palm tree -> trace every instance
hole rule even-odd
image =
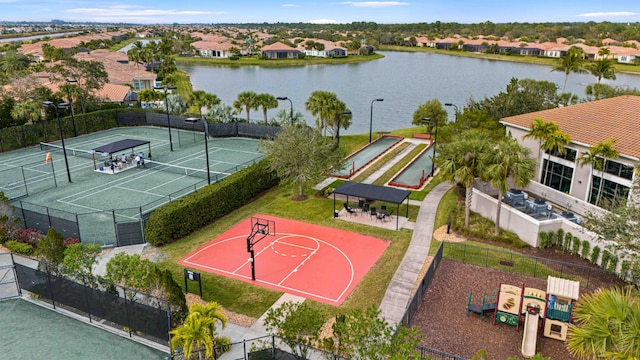
[[[542,159],[542,155],[543,147],[542,145],[543,141],[550,137],[551,134],[560,129],[557,124],[553,122],[545,122],[539,117],[534,118],[529,130],[523,139],[531,138],[539,141],[539,154],[538,158]],[[540,182],[544,183],[541,175]]]
[[[227,319],[222,310],[223,310],[222,306],[215,302],[210,302],[205,305],[195,303],[189,307],[189,314],[198,314],[203,317],[209,318],[213,320],[209,329],[211,336],[215,338],[217,336],[216,327],[216,320],[220,322],[223,329],[227,326]]]
[[[459,183],[464,186],[466,190],[465,205],[465,227],[469,228],[470,208],[472,202],[473,186],[475,178],[479,176],[479,170],[481,167],[479,163],[483,157],[483,153],[489,148],[489,142],[486,134],[478,131],[468,131],[463,133],[452,142],[438,150],[438,156],[434,159],[440,169],[442,175],[447,181]]]
[[[502,200],[503,196],[510,188],[510,180],[518,187],[523,187],[527,186],[535,175],[536,161],[529,157],[530,151],[529,149],[521,145],[513,138],[508,138],[499,142],[486,152],[481,161],[483,168],[481,171],[482,176],[498,191],[498,203],[496,212],[495,227],[495,233],[499,235],[500,229],[500,217]]]
[[[191,93],[189,97],[189,104],[197,108],[199,113],[200,118],[203,118],[203,108],[207,109],[211,109],[212,106],[220,104],[220,100],[215,94],[207,93],[202,90],[196,90]]]
[[[268,109],[276,108],[278,106],[278,102],[276,98],[272,95],[268,93],[262,93],[257,95],[257,99],[256,100],[259,107],[262,107],[264,118],[265,125],[268,123],[267,112]]]
[[[238,114],[234,108],[230,106],[222,104],[214,105],[210,108],[207,118],[208,122],[229,123],[235,121]]]
[[[238,112],[242,111],[243,106],[246,112],[246,116],[247,122],[250,122],[250,109],[256,109],[256,111],[258,107],[257,98],[257,94],[252,91],[245,91],[238,94],[237,100],[233,102],[233,106]]]
[[[605,59],[596,60],[591,63],[587,68],[590,73],[597,78],[597,83],[599,84],[602,78],[613,80],[616,79],[614,63],[612,59],[604,58]]]
[[[567,341],[567,346],[570,353],[579,358],[586,359],[638,359],[640,355],[640,298],[638,292],[629,286],[625,289],[614,288],[610,289],[602,289],[593,293],[583,295],[575,307],[573,315],[574,323],[569,326]]]
[[[30,124],[40,119],[42,114],[42,106],[38,103],[34,101],[28,100],[17,104],[11,109],[10,114],[13,119],[18,121],[22,120],[26,120]]]
[[[188,315],[183,324],[169,333],[172,335],[171,342],[172,351],[181,346],[185,359],[190,359],[194,349],[205,349],[205,357],[209,358],[213,356],[214,346],[214,338],[211,333],[211,326],[215,326],[214,320],[208,317],[202,316],[198,313],[193,313]],[[203,355],[198,351],[199,358]]]
[[[569,135],[564,132],[560,130],[556,130],[545,139],[542,144],[542,148],[548,153],[548,157],[546,166],[545,171],[545,177],[543,181],[543,184],[547,185],[547,181],[549,172],[550,159],[551,155],[556,153],[563,156],[566,152],[565,146],[570,143],[570,139]]]
[[[561,71],[565,73],[565,77],[562,89],[562,93],[564,94],[569,74],[572,73],[577,73],[579,74],[586,73],[586,70],[584,70],[584,58],[585,54],[582,48],[572,46],[567,52],[565,56],[559,59],[552,67],[552,71]]]
[[[580,166],[591,165],[593,174],[593,169],[597,168],[601,172],[598,191],[594,204],[598,207],[602,195],[602,191],[604,184],[604,174],[608,159],[618,158],[619,152],[612,148],[616,141],[612,137],[601,142],[590,148],[588,152],[583,153],[579,161]],[[589,193],[589,202],[591,202],[593,189],[593,185],[592,183]]]
[[[351,115],[343,116],[339,119],[340,114],[349,111],[345,103],[338,99],[334,92],[322,91],[314,91],[306,102],[305,107],[312,115],[317,117],[316,123],[318,128],[323,131],[323,136],[326,136],[326,130],[330,127],[333,131],[334,140],[337,135],[338,119],[341,127],[347,129],[350,125]]]

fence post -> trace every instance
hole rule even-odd
[[[487,249],[486,252],[485,263],[485,267],[488,267],[488,257],[489,249]]]
[[[85,299],[85,303],[86,303],[89,321],[91,324],[92,322],[91,309],[89,299],[89,297],[87,293],[87,283],[86,278],[87,276],[83,274],[82,276],[83,280],[83,287]]]
[[[55,301],[53,293],[53,287],[51,283],[51,276],[48,262],[45,262],[45,269],[47,273],[47,285],[49,290],[49,294],[52,301],[53,308],[56,309]]]
[[[247,354],[246,343],[246,339],[243,339],[243,358],[246,360],[247,360]]]
[[[130,338],[132,336],[131,319],[130,321],[129,310],[129,306],[127,301],[126,288],[127,287],[123,287],[123,292],[125,304],[125,310],[127,321],[127,326]]]
[[[536,257],[534,264],[533,278],[534,277],[536,277],[537,267],[537,265],[538,261]]]
[[[116,246],[119,246],[119,239],[117,225],[115,214],[115,209],[112,209],[112,217],[114,226],[114,230],[116,239]]]
[[[24,202],[20,201],[20,209],[21,211],[24,224],[24,228],[28,228],[26,218],[24,211],[23,203]]]
[[[24,167],[22,166],[19,168],[21,169],[23,181],[25,189],[25,192],[28,197],[29,193],[28,195],[28,189],[26,179],[24,172]]]

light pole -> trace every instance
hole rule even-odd
[[[73,104],[70,92],[70,85],[68,84],[79,82],[75,79],[68,79],[66,80],[67,84],[67,92],[69,105],[71,113],[73,128],[74,133],[74,137],[77,137],[77,133],[75,121],[74,114]]]
[[[165,100],[165,105],[167,117],[168,131],[169,133],[170,151],[173,151],[172,139],[171,128],[170,118],[168,106],[168,96],[167,94],[168,90],[173,90],[177,88],[174,86],[165,86],[163,87],[154,87],[155,90],[163,90],[165,97],[164,102]]]
[[[457,105],[456,105],[452,103],[445,103],[444,105],[448,107],[454,107],[455,116],[455,120],[457,120],[457,118],[459,111]]]
[[[374,102],[381,102],[385,100],[381,98],[378,98],[371,101],[370,116],[370,120],[369,143],[373,142],[372,141],[372,129],[373,111],[373,106]]]
[[[433,120],[430,118],[426,117],[421,120],[426,123],[433,121],[435,124],[435,136],[433,137],[434,157],[435,159],[435,149],[437,137],[437,120]],[[435,171],[435,163],[432,159],[432,167],[431,176],[434,177]]]
[[[276,99],[281,101],[288,100],[290,103],[290,120],[292,126],[294,123],[293,107],[292,100],[287,97],[277,97]]]
[[[55,109],[56,117],[59,129],[65,163],[68,179],[69,184],[73,181],[71,179],[70,172],[68,162],[62,127],[59,116],[59,112],[58,108],[61,107],[69,106],[69,103],[61,103],[57,105],[50,101],[44,101],[42,104],[46,107],[52,107]]]
[[[337,119],[337,145],[339,145],[340,135],[340,120],[342,115],[350,115],[352,114],[351,111],[344,111],[346,112],[339,113]]]
[[[206,160],[207,178],[208,184],[211,184],[210,173],[209,157],[208,148],[208,124],[205,119],[203,122],[204,128],[205,150]],[[186,117],[185,122],[193,124],[197,123],[200,119],[198,118],[187,118]]]

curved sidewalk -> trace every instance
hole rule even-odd
[[[406,253],[387,289],[384,297],[380,305],[381,315],[392,325],[400,323],[405,312],[412,295],[412,291],[416,283],[429,254],[430,245],[434,228],[435,217],[440,200],[443,196],[453,185],[447,182],[443,182],[430,191],[422,202],[417,218],[411,241]]]

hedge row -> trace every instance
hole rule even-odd
[[[214,184],[204,187],[198,191],[163,206],[152,212],[145,228],[146,239],[151,244],[155,246],[167,244],[177,240],[237,209],[249,202],[256,196],[278,184],[279,179],[275,173],[268,169],[267,160],[265,159]]]
[[[41,142],[52,142],[60,140],[60,132],[58,128],[58,124],[55,117],[48,120],[37,121],[31,125],[26,125],[14,126],[0,129],[0,151],[4,151],[22,148],[38,144]],[[118,126],[117,113],[118,109],[111,109],[82,114],[75,114],[75,128],[78,135],[86,134],[108,129]],[[73,122],[70,116],[60,117],[63,132],[65,137],[72,137],[74,133],[73,128]]]
[[[603,251],[597,245],[590,249],[590,244],[587,240],[582,241],[577,237],[568,232],[565,233],[563,229],[559,229],[556,231],[540,232],[540,248],[549,248],[555,245],[575,255],[579,255],[581,258],[589,260],[592,264],[596,264],[599,258],[601,262],[599,266],[603,269],[615,273],[618,262],[618,257],[606,250]],[[626,273],[623,268],[622,274]],[[602,256],[600,259],[601,251],[602,251]]]

